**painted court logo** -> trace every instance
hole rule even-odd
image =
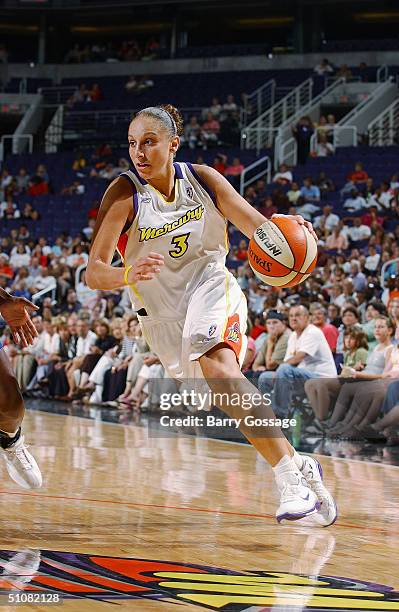
[[[159,601],[161,611],[163,601],[173,601],[184,609],[184,604],[225,612],[238,612],[270,609],[309,610],[318,611],[345,610],[366,611],[399,610],[399,593],[386,586],[338,577],[326,576],[309,576],[270,571],[253,571],[237,572],[214,567],[154,560],[113,557],[52,551],[25,550],[21,551],[0,551],[0,565],[1,569],[0,592],[20,592],[32,594],[57,593],[66,599],[95,600],[105,602],[116,602],[122,600],[135,600],[133,610],[146,610],[146,600]]]

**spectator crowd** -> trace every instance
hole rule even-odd
[[[242,371],[264,392],[272,393],[274,407],[278,415],[285,416],[297,408],[310,418],[305,427],[315,434],[323,436],[386,440],[396,445],[399,414],[399,354],[396,344],[399,339],[399,276],[395,260],[386,267],[381,285],[381,269],[383,264],[399,258],[398,174],[375,186],[371,175],[359,161],[353,168],[348,167],[346,181],[336,186],[324,172],[316,177],[307,176],[299,185],[294,168],[281,165],[269,185],[262,178],[247,188],[244,195],[248,202],[268,217],[277,212],[303,215],[312,221],[319,238],[319,258],[315,272],[302,284],[288,289],[277,289],[260,284],[247,263],[248,242],[230,226],[231,251],[226,262],[248,299],[248,348]],[[84,284],[84,271],[76,279],[76,271],[86,264],[97,208],[91,208],[86,226],[77,237],[64,232],[51,241],[35,233],[35,223],[40,216],[40,206],[35,206],[35,190],[44,193],[51,189],[51,179],[43,163],[31,175],[22,167],[13,175],[4,167],[0,179],[0,214],[2,221],[21,219],[21,225],[2,235],[0,246],[0,286],[28,299],[41,290],[51,290],[39,299],[40,310],[34,321],[40,334],[33,346],[22,350],[14,345],[7,329],[0,331],[1,338],[11,358],[23,391],[28,394],[96,405],[105,405],[127,411],[157,408],[161,386],[169,385],[176,390],[176,383],[166,380],[163,368],[142,337],[136,314],[132,311],[127,289],[111,292],[93,291]],[[82,179],[103,178],[105,186],[118,174],[130,167],[125,157],[111,164],[112,152],[107,145],[102,145],[90,156],[78,150],[72,163],[76,181],[63,187],[62,193],[84,194],[80,187]],[[238,157],[229,161],[224,154],[217,152],[212,165],[235,185],[243,167]],[[33,201],[20,211],[14,200],[21,193],[29,194]],[[324,198],[335,190],[341,201],[333,203]],[[203,116],[208,122],[212,120],[215,108]]]

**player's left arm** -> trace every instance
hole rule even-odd
[[[29,312],[38,310],[38,307],[27,299],[20,297],[15,297],[7,293],[4,289],[0,288],[0,313],[11,330],[13,337],[15,343],[20,344],[24,347],[29,346],[38,335],[36,328],[30,317]]]
[[[215,195],[218,207],[223,216],[241,231],[247,238],[252,238],[254,231],[268,219],[247,202],[221,174],[212,168],[201,165],[194,165],[194,169],[200,177],[212,191]],[[312,224],[299,215],[286,215],[295,219],[300,224],[304,224],[318,241],[317,235],[314,232]],[[274,217],[281,215],[272,215]]]

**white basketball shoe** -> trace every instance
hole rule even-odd
[[[299,471],[289,471],[277,476],[276,481],[280,494],[280,505],[276,513],[276,518],[279,523],[284,520],[293,521],[302,519],[315,513],[319,510],[320,504],[316,494],[312,491],[302,473]]]
[[[5,449],[1,448],[6,465],[7,470],[11,478],[20,486],[27,489],[33,489],[42,487],[42,476],[39,468],[32,454],[28,451],[24,441],[24,436],[22,435],[12,445]]]
[[[319,512],[311,519],[321,526],[326,527],[330,526],[336,521],[338,514],[336,503],[333,497],[323,483],[323,472],[321,464],[317,460],[310,456],[300,455],[303,461],[301,472],[311,490],[315,493],[320,504]]]

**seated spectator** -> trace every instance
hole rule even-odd
[[[270,393],[273,389],[273,404],[277,415],[285,415],[289,414],[294,383],[298,392],[303,392],[305,381],[311,378],[325,377],[330,378],[336,376],[336,369],[333,357],[323,332],[309,322],[309,312],[305,306],[291,306],[289,313],[289,324],[293,331],[288,340],[287,351],[283,363],[277,367],[276,372],[262,372],[257,383],[262,393]]]
[[[220,116],[222,109],[222,107],[217,97],[214,97],[210,106],[208,109],[204,109],[204,120],[209,112],[210,113],[211,113],[214,118],[218,120]]]
[[[10,195],[5,202],[6,206],[3,209],[0,215],[0,218],[7,220],[18,219],[22,216],[17,206],[13,201],[13,199]]]
[[[85,186],[80,180],[76,180],[69,186],[63,188],[61,192],[61,195],[83,195],[85,192]]]
[[[334,182],[329,178],[328,178],[326,174],[323,170],[322,172],[320,172],[317,179],[315,183],[319,188],[321,192],[328,192],[335,191],[336,189]]]
[[[280,164],[279,169],[279,170],[274,176],[272,180],[273,183],[276,183],[282,185],[291,185],[293,178],[292,172],[289,170],[286,164]]]
[[[305,204],[309,203],[316,204],[320,202],[320,190],[317,186],[313,184],[313,179],[309,176],[304,178],[303,182],[303,186],[301,188],[301,196],[303,197]]]
[[[353,75],[347,64],[342,64],[337,71],[335,75],[336,79],[342,78],[348,81],[349,80],[353,79]]]
[[[351,190],[350,195],[345,201],[343,205],[344,208],[351,212],[359,211],[366,208],[366,202],[364,198],[359,194],[358,190],[354,188]]]
[[[315,218],[313,224],[316,229],[322,224],[326,230],[331,231],[339,225],[340,221],[338,215],[333,214],[333,207],[330,205],[325,205],[322,210],[323,214]]]
[[[38,211],[35,209],[31,203],[26,203],[23,209],[22,213],[22,217],[23,219],[36,221],[40,219],[40,215]]]
[[[368,250],[368,254],[367,254],[364,266],[366,271],[372,273],[377,271],[379,266],[380,260],[380,255],[377,251],[374,245],[369,245]]]
[[[305,381],[305,391],[313,410],[317,420],[316,425],[320,425],[323,431],[328,425],[328,417],[330,413],[333,402],[335,402],[341,388],[342,381],[338,376],[328,379],[317,379]],[[343,368],[350,368],[359,371],[363,371],[367,363],[368,351],[367,338],[365,333],[357,327],[348,327],[344,332],[344,353]]]
[[[273,200],[270,196],[269,196],[264,199],[259,208],[259,212],[265,216],[267,218],[271,218],[272,216],[273,215],[278,213],[278,208],[274,205]]]
[[[7,190],[12,186],[14,179],[13,177],[8,170],[9,169],[4,168],[3,169],[0,176],[0,186],[1,194],[3,198],[7,196]]]
[[[364,170],[362,162],[356,162],[355,166],[353,171],[348,174],[347,178],[347,182],[341,191],[342,195],[343,195],[351,191],[354,187],[357,188],[358,184],[363,183],[367,183],[369,177],[368,173]]]
[[[95,83],[91,88],[87,90],[86,94],[86,98],[85,101],[88,102],[98,102],[104,99],[103,93],[99,85],[100,84]]]
[[[246,240],[242,239],[238,245],[238,249],[236,253],[236,258],[241,261],[247,261],[248,255],[248,244]]]
[[[19,242],[14,248],[11,253],[11,256],[9,261],[10,265],[15,269],[19,269],[23,266],[28,266],[30,262],[31,256],[30,248],[22,242]]]
[[[38,292],[44,289],[47,289],[51,287],[56,287],[56,280],[54,276],[49,273],[49,268],[44,266],[40,267],[40,273],[34,278],[32,286],[34,291]]]
[[[384,222],[384,217],[378,216],[377,211],[377,206],[370,206],[370,208],[362,215],[361,220],[362,224],[366,225],[375,230],[376,230],[378,226],[382,227]]]
[[[362,224],[361,217],[355,217],[353,220],[353,226],[349,227],[345,226],[343,230],[347,236],[351,241],[356,242],[368,239],[371,235],[371,231],[369,226]]]
[[[24,168],[20,168],[15,178],[16,187],[15,192],[18,194],[22,194],[26,192],[28,188],[30,179],[29,174],[28,174],[26,169]]]
[[[137,92],[138,82],[138,81],[134,75],[131,75],[125,85],[125,90],[129,93],[133,93]]]
[[[224,175],[227,167],[227,156],[223,154],[218,154],[215,158],[213,164],[213,168],[219,172],[220,174]],[[255,200],[256,194],[256,193],[253,187],[249,187],[246,191],[244,196],[247,201],[251,201],[249,199],[250,196],[247,194],[254,192],[253,202]]]
[[[327,250],[333,250],[342,251],[348,249],[348,240],[346,235],[343,231],[342,227],[342,223],[340,223],[334,227],[331,234],[328,235],[326,239],[325,246]]]
[[[184,128],[184,142],[190,147],[188,148],[194,149],[202,144],[202,140],[201,136],[202,132],[202,129],[200,125],[196,116],[191,116],[189,123],[186,124]]]
[[[328,140],[327,134],[323,133],[318,135],[316,147],[315,152],[316,157],[327,157],[332,155],[335,153],[335,149],[333,145]]]
[[[336,350],[339,333],[337,328],[333,325],[327,322],[327,312],[325,308],[320,304],[313,302],[310,311],[311,315],[311,323],[317,327],[322,331],[333,354],[335,354]]]
[[[294,181],[291,185],[291,189],[287,192],[287,196],[290,203],[294,205],[296,205],[298,201],[302,196],[302,194],[300,189],[298,183]]]
[[[209,144],[218,144],[218,137],[220,130],[220,123],[215,119],[211,113],[208,113],[205,121],[202,126],[202,134],[203,146],[205,150]]]
[[[367,279],[364,273],[359,269],[359,265],[356,263],[351,263],[351,273],[350,277],[352,281],[353,287],[356,292],[361,292],[365,290],[367,285]]]
[[[225,176],[237,189],[239,186],[241,173],[244,171],[244,166],[238,157],[235,157],[230,165],[228,165],[225,171]]]
[[[97,323],[95,330],[97,337],[96,341],[90,348],[90,353],[85,356],[80,367],[80,379],[78,385],[78,390],[81,395],[85,393],[90,374],[94,369],[103,354],[110,349],[112,349],[117,343],[116,338],[110,334],[110,328],[108,323],[104,320]]]
[[[371,385],[369,381],[380,379],[393,367],[389,360],[392,353],[392,337],[395,332],[394,324],[386,317],[379,316],[376,320],[375,331],[377,344],[368,357],[366,366],[362,371],[349,368],[342,375],[356,380],[360,380],[362,384],[346,383],[341,386],[333,412],[328,422],[328,431],[329,435],[349,433],[353,431],[353,427],[362,421],[369,406],[367,395],[373,398],[375,385]],[[379,401],[382,405],[382,397]]]
[[[223,114],[225,117],[230,114],[235,113],[238,109],[238,107],[232,94],[228,94],[230,95],[227,95],[226,101],[223,105]]]
[[[49,176],[47,172],[46,167],[41,163],[37,168],[35,174],[31,178],[29,184],[28,192],[29,196],[33,197],[49,193]]]
[[[320,63],[315,66],[314,71],[318,76],[328,76],[328,75],[333,73],[334,71],[334,67],[330,63],[328,59],[323,59]]]
[[[14,273],[13,269],[9,263],[9,261],[8,256],[4,255],[0,255],[0,280],[6,281],[10,280],[14,277]]]
[[[277,311],[269,310],[266,316],[266,327],[268,335],[257,355],[252,366],[253,372],[261,372],[267,370],[276,370],[279,365],[283,363],[287,348],[289,338],[292,332],[287,326],[287,321],[285,315]]]
[[[378,211],[390,210],[392,201],[394,200],[394,195],[390,187],[389,182],[383,181],[378,189],[376,189],[374,195],[371,196],[368,201],[368,206],[376,207]]]

